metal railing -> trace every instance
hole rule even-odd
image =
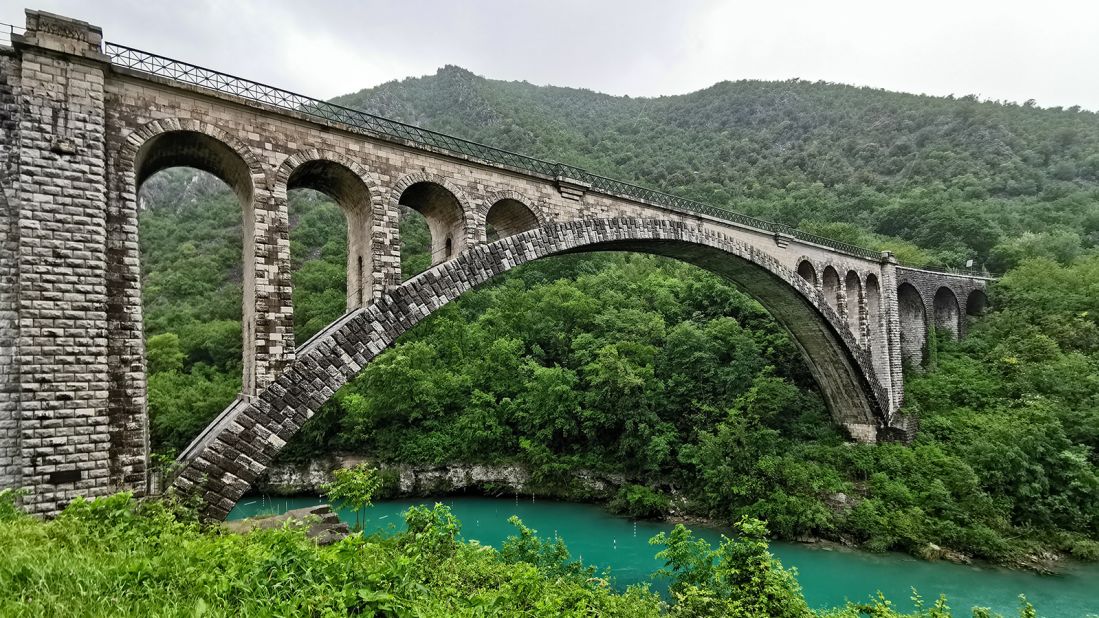
[[[436,132],[224,73],[175,60],[115,43],[105,42],[104,51],[116,66],[138,72],[169,79],[300,114],[370,136],[396,140],[489,164],[501,166],[554,179],[564,178],[590,185],[591,190],[608,195],[644,202],[670,210],[712,217],[744,226],[791,237],[855,256],[876,260],[881,257],[879,252],[802,231],[790,226],[768,221],[595,174],[578,167],[539,159]]]
[[[969,268],[957,268],[933,266],[915,266],[900,264],[902,267],[911,269],[928,271],[945,274],[984,278],[991,279],[996,279],[1000,277],[1002,273],[995,273],[985,270],[980,270]]]
[[[6,23],[0,22],[0,45],[8,46],[12,45],[12,41],[13,35],[21,35],[25,32],[25,28]]]

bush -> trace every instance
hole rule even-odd
[[[654,491],[643,485],[627,484],[620,488],[612,500],[608,503],[608,508],[614,512],[636,518],[658,518],[667,513],[671,504],[670,498],[664,494]]]

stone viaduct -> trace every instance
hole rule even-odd
[[[244,219],[244,392],[182,454],[174,487],[205,496],[209,517],[222,518],[321,404],[410,327],[462,293],[525,262],[554,254],[596,251],[640,251],[684,260],[721,275],[760,301],[790,333],[803,355],[834,418],[855,440],[906,439],[916,427],[899,411],[904,397],[902,365],[922,363],[930,327],[961,337],[968,316],[984,310],[986,277],[903,267],[888,253],[867,250],[552,163],[472,143],[104,41],[99,27],[47,13],[27,10],[27,24],[0,52],[0,486],[25,488],[24,507],[33,513],[52,514],[75,496],[147,490],[148,429],[138,230],[138,189],[149,176],[171,166],[189,166],[215,174],[235,191]],[[287,191],[312,188],[330,196],[345,211],[348,237],[347,314],[296,350],[293,339]],[[423,213],[432,235],[433,268],[401,284],[398,204]]]

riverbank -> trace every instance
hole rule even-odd
[[[930,562],[897,552],[869,553],[826,543],[811,544],[771,541],[770,550],[787,567],[797,568],[797,579],[810,606],[819,609],[842,606],[848,601],[864,603],[881,591],[902,611],[916,611],[910,600],[913,586],[929,604],[944,593],[959,615],[968,616],[972,606],[989,607],[1003,616],[1017,616],[1018,594],[1026,594],[1043,616],[1085,616],[1099,611],[1092,608],[1092,592],[1099,583],[1099,565],[1081,565],[1062,576],[1052,577],[1020,571],[977,565],[958,565],[942,561]],[[378,502],[364,512],[366,532],[392,536],[403,531],[402,512],[417,505],[433,506],[437,501],[450,508],[461,523],[461,538],[499,549],[518,530],[507,521],[514,514],[543,539],[562,538],[572,558],[601,570],[609,569],[614,588],[620,592],[630,585],[645,583],[662,592],[668,581],[650,576],[666,565],[654,555],[660,548],[649,544],[650,537],[673,530],[673,523],[614,516],[598,505],[524,497],[491,498],[467,496],[398,499]],[[231,516],[243,517],[253,513],[306,507],[324,500],[320,498],[248,499]],[[727,527],[692,526],[692,537],[717,547],[723,535],[735,534]],[[355,515],[349,511],[342,513],[345,521],[354,520]]]
[[[436,466],[386,463],[364,456],[349,454],[336,454],[307,462],[284,462],[273,466],[255,485],[256,493],[277,496],[298,496],[319,494],[323,485],[331,482],[333,470],[365,464],[378,468],[383,483],[378,495],[379,499],[466,495],[494,497],[527,497],[599,504],[608,509],[616,493],[629,482],[623,475],[584,470],[574,471],[565,479],[552,484],[536,482],[526,468],[518,464],[496,465],[454,463]],[[1073,562],[1063,553],[1041,550],[997,562],[982,561],[949,547],[930,542],[905,553],[928,562],[944,561],[962,565],[986,565],[1034,572],[1047,575],[1065,572]],[[669,487],[667,505],[654,520],[718,529],[727,527],[730,522],[693,513],[684,497]],[[841,535],[779,538],[783,541],[866,552],[855,540]],[[858,500],[856,496],[840,494],[831,496],[825,501],[831,509],[840,512],[851,509]]]

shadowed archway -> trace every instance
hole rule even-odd
[[[496,202],[490,207],[485,216],[485,235],[488,242],[493,242],[537,227],[539,223],[538,219],[532,210],[525,204],[513,198],[504,198]]]
[[[486,245],[478,246],[413,278],[369,306],[345,315],[298,349],[298,359],[252,402],[239,402],[229,408],[189,446],[179,460],[181,472],[172,485],[178,490],[204,496],[209,518],[222,519],[303,424],[341,387],[407,330],[465,292],[521,264],[550,255],[599,251],[633,251],[665,256],[694,264],[724,277],[761,302],[787,331],[807,362],[834,420],[858,440],[875,441],[878,431],[891,425],[889,398],[875,378],[869,356],[857,344],[850,331],[816,289],[797,274],[755,248],[718,233],[708,233],[683,223],[646,219],[612,219],[547,225]]]
[[[961,313],[958,299],[951,289],[945,286],[940,288],[936,291],[933,301],[935,324],[936,328],[945,333],[953,340],[957,340],[960,336],[961,324]]]
[[[908,283],[902,283],[898,289],[898,306],[900,325],[900,339],[903,361],[912,366],[922,366],[925,360],[925,352],[927,341],[927,318],[925,304],[923,298],[915,287]]]
[[[984,315],[988,308],[988,298],[985,292],[979,289],[975,289],[969,293],[966,299],[965,315],[972,317]]]
[[[802,259],[798,265],[797,272],[807,282],[814,286],[818,283],[817,274],[813,264],[807,259]]]

